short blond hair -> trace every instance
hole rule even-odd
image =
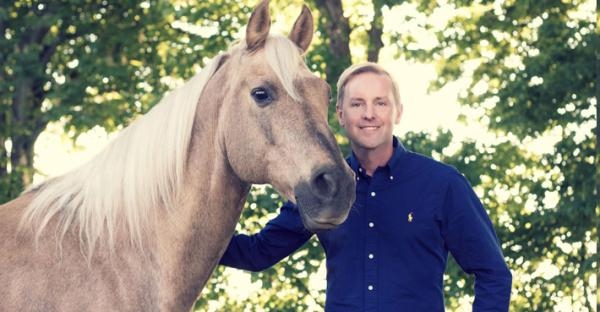
[[[375,73],[375,74],[387,76],[390,80],[392,84],[392,90],[394,98],[395,103],[399,109],[402,105],[400,97],[399,90],[397,83],[394,78],[390,75],[388,71],[381,66],[375,63],[371,62],[365,62],[361,63],[355,64],[347,68],[340,76],[337,83],[337,88],[338,92],[336,105],[340,108],[342,103],[345,92],[345,88],[349,80],[354,77],[360,74],[365,73]]]

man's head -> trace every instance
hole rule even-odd
[[[383,149],[391,154],[393,130],[394,125],[399,123],[402,113],[402,107],[397,84],[388,72],[380,66],[374,63],[360,63],[352,66],[345,70],[340,77],[337,84],[338,90],[338,95],[336,109],[340,125],[344,127],[355,152],[362,150],[379,150]]]
[[[336,106],[340,107],[342,103],[343,98],[346,92],[346,86],[349,81],[354,77],[363,73],[374,73],[380,75],[386,76],[390,81],[392,85],[392,91],[395,104],[400,111],[402,111],[402,105],[398,86],[396,82],[389,73],[388,71],[381,66],[375,63],[369,62],[355,64],[347,68],[340,76],[338,80],[337,85],[338,94],[337,99]]]

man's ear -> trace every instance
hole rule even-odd
[[[399,124],[400,123],[403,112],[403,106],[400,102],[399,106],[398,104],[396,110],[396,115],[394,119],[394,123],[397,124]]]
[[[343,112],[342,108],[338,105],[336,105],[336,113],[338,121],[341,127],[345,128],[345,124]]]

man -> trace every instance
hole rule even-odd
[[[363,63],[348,68],[340,77],[338,83],[337,116],[349,139],[353,154],[346,160],[357,175],[356,200],[347,220],[335,230],[317,234],[326,254],[327,278],[325,311],[444,311],[443,278],[449,251],[464,271],[475,276],[475,288],[474,311],[508,311],[512,277],[504,261],[501,249],[488,215],[466,179],[454,168],[405,149],[393,134],[393,126],[401,121],[402,109],[397,84],[385,69],[374,63]],[[270,221],[257,235],[235,235],[220,262],[224,265],[253,271],[264,270],[292,253],[313,235],[305,230],[295,205],[288,202],[282,207],[279,215]]]

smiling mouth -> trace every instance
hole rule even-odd
[[[379,129],[379,126],[360,126],[359,128],[362,130],[375,130]]]

